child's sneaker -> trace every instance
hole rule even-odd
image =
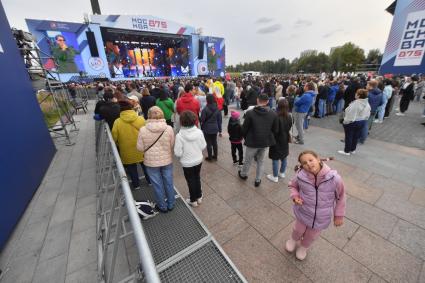
[[[304,260],[307,255],[307,248],[300,246],[299,246],[296,252],[296,258],[301,261]]]
[[[268,180],[269,179],[272,183],[273,182],[277,183],[278,181],[278,177],[275,177],[271,174],[269,174],[266,176]]]
[[[292,239],[287,240],[285,246],[286,251],[289,251],[287,252],[291,253],[295,250],[296,246],[296,241],[291,238]]]
[[[196,200],[198,201],[196,201],[199,206],[201,204],[203,200],[203,196],[201,196],[201,197]]]
[[[191,202],[191,200],[190,199],[186,199],[186,201],[189,205],[193,207],[197,207],[198,206],[198,202],[197,201]]]
[[[281,178],[285,178],[286,177],[285,173],[280,173],[277,175]]]

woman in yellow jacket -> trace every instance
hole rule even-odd
[[[143,162],[144,158],[143,153],[137,150],[136,145],[139,132],[139,129],[145,125],[145,121],[143,117],[138,115],[133,109],[133,105],[129,101],[125,100],[119,102],[121,110],[119,118],[115,120],[112,130],[112,136],[119,150],[120,156],[123,164],[131,178],[133,189],[138,189],[140,185],[137,168],[137,164],[140,164],[144,172],[145,178],[149,185],[151,184],[150,180]]]

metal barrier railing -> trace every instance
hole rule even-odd
[[[98,198],[97,236],[98,246],[98,277],[99,281],[108,283],[113,282],[119,242],[130,236],[134,237],[139,257],[139,264],[136,268],[135,273],[139,276],[131,278],[142,279],[149,283],[161,282],[153,258],[153,257],[135,206],[135,201],[132,195],[123,165],[107,124],[103,122],[97,122],[96,127],[97,176]],[[132,231],[128,231],[126,224],[129,221]],[[125,212],[124,205],[127,208]]]

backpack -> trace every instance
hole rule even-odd
[[[135,203],[136,209],[138,213],[141,220],[146,220],[153,217],[158,214],[158,212],[154,210],[155,204],[156,203],[151,202],[148,200],[146,201],[139,201],[141,202],[135,201]]]

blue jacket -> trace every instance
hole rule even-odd
[[[313,102],[313,99],[315,95],[313,91],[307,91],[303,95],[295,97],[294,107],[295,105],[295,112],[302,113],[307,113]]]
[[[370,105],[371,109],[371,113],[375,113],[377,110],[377,108],[383,104],[383,94],[381,90],[377,88],[373,89],[368,92],[368,101]]]
[[[327,101],[329,102],[333,102],[335,98],[336,94],[339,89],[339,88],[338,84],[333,84],[335,85],[332,85],[329,89]]]

